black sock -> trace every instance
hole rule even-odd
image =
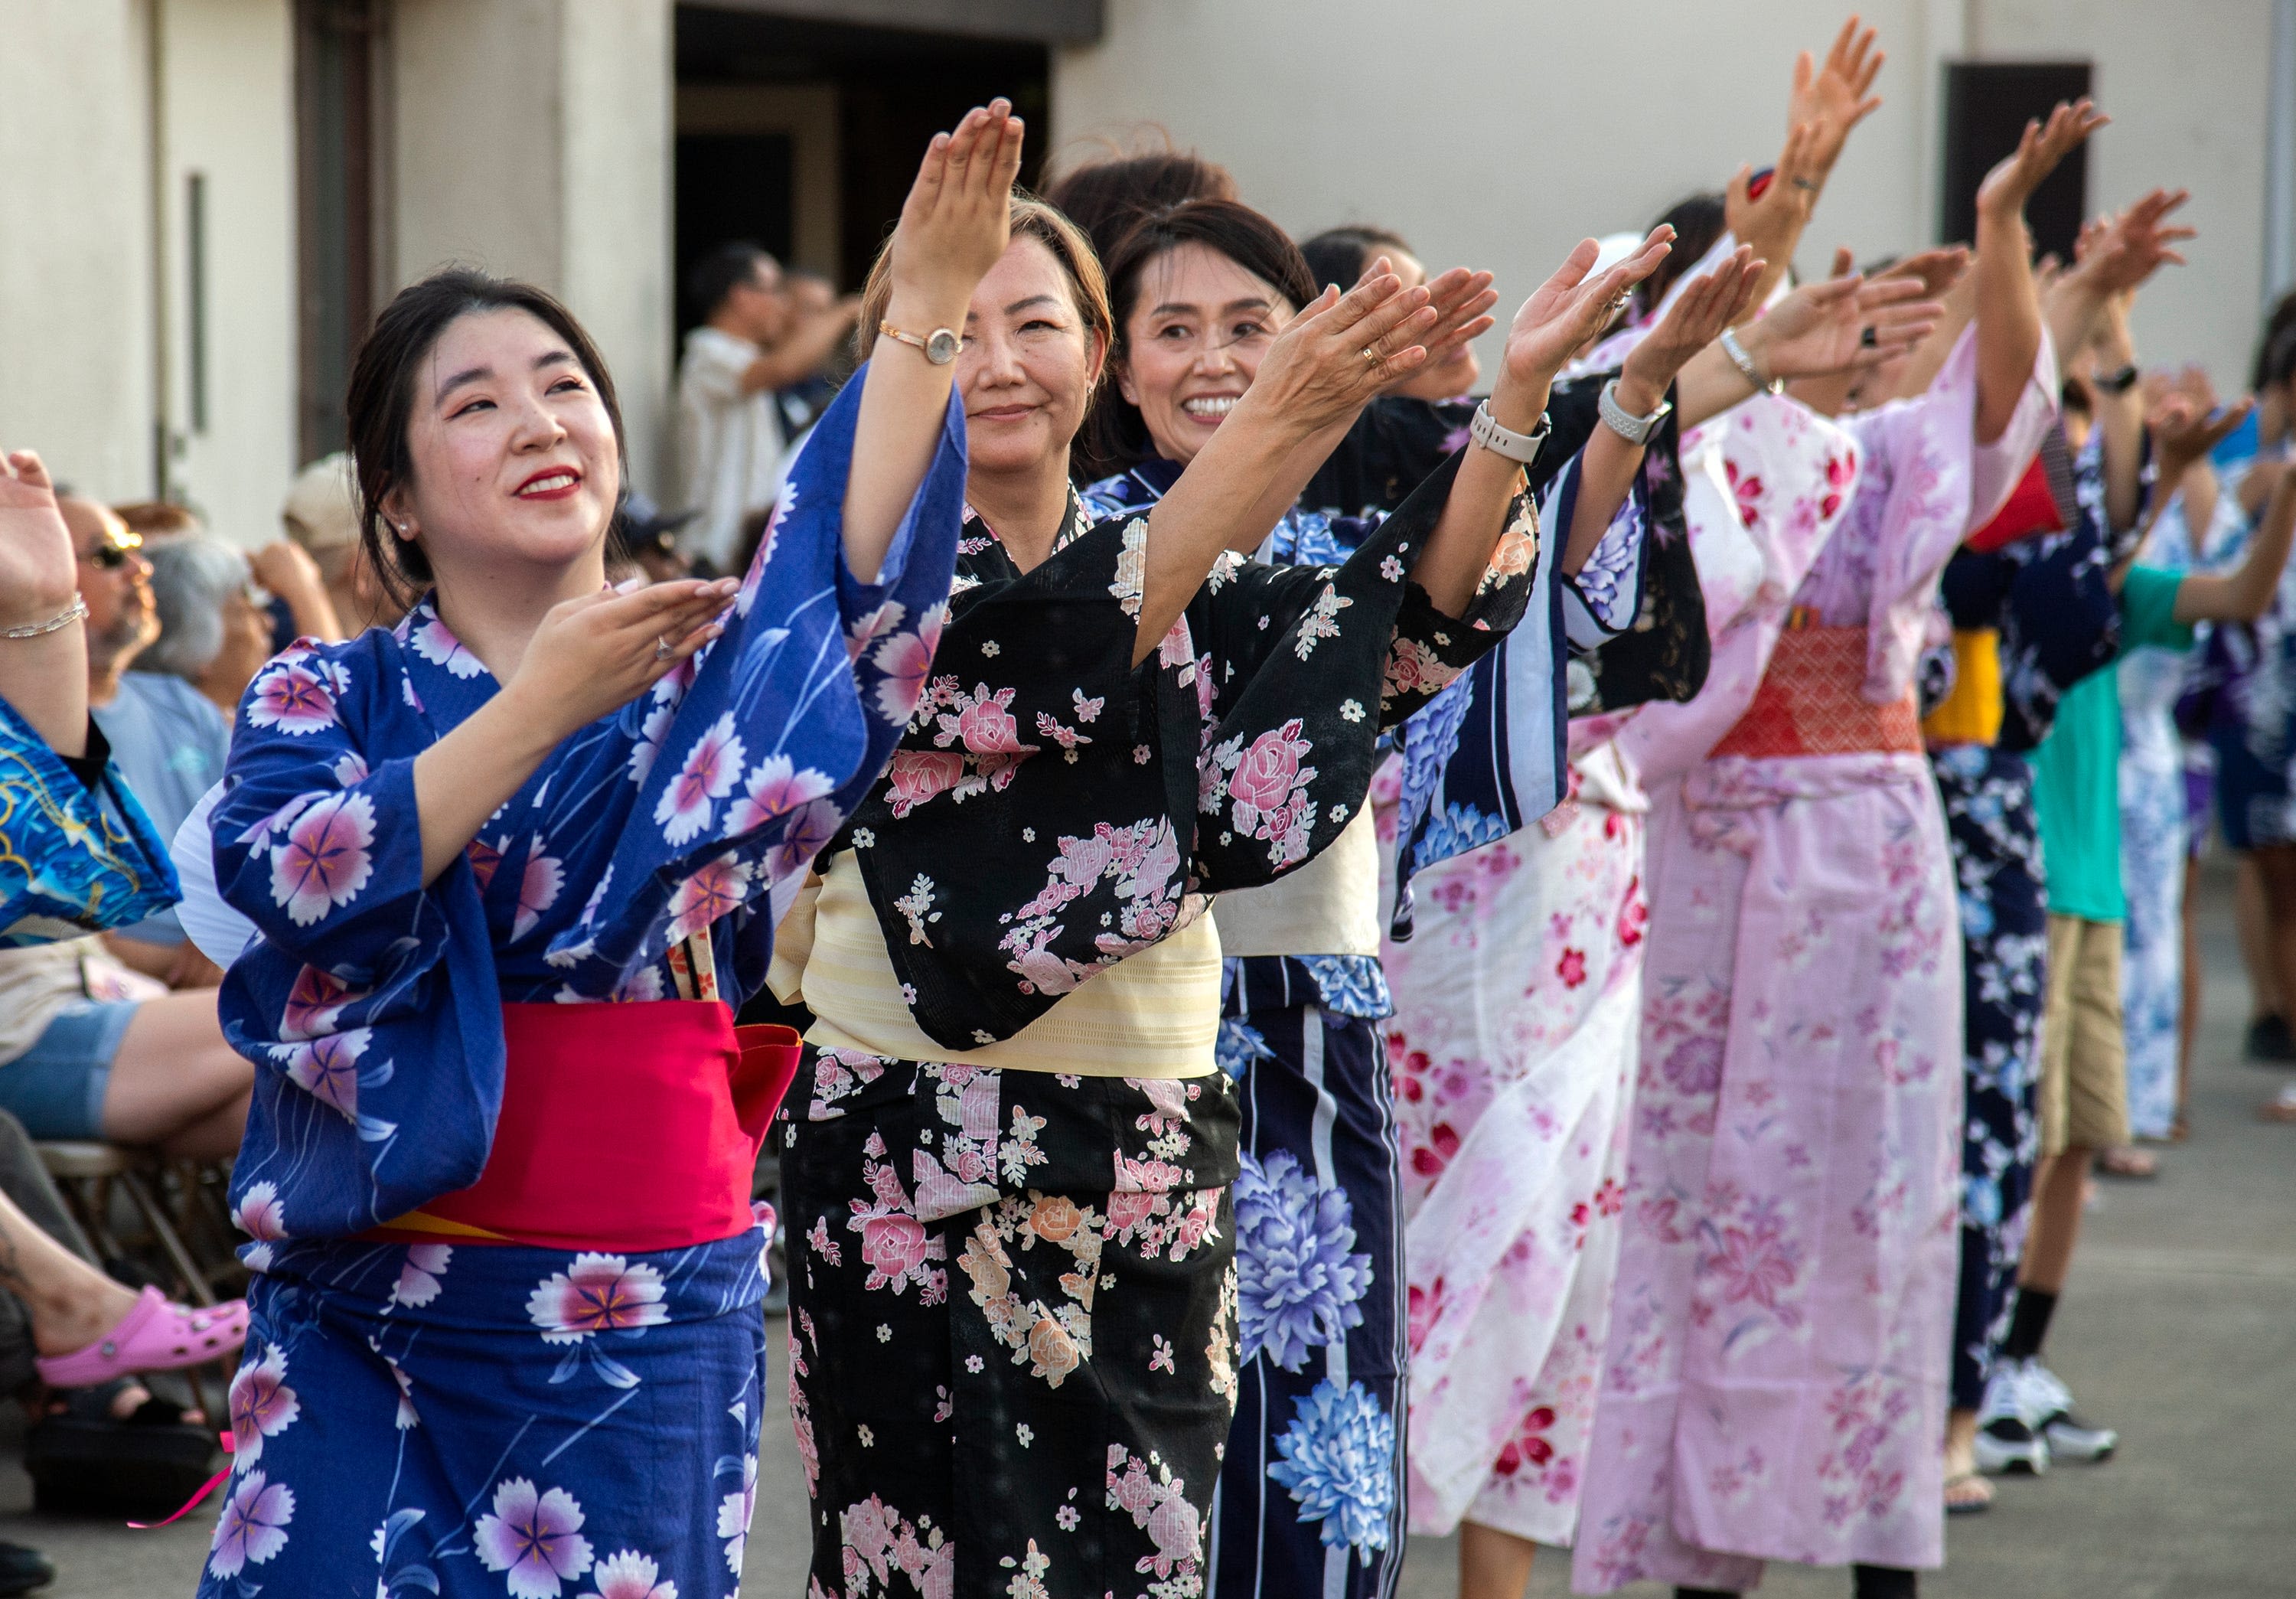
[[[1853,1567],[1854,1599],[1916,1599],[1916,1576],[1914,1570],[1859,1564]]]
[[[2056,1293],[2021,1286],[2002,1353],[2005,1358],[2022,1360],[2038,1356],[2058,1298]]]

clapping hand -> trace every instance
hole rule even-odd
[[[1925,279],[1919,275],[1893,275],[1868,279],[1853,275],[1803,285],[1783,298],[1744,336],[1750,351],[1772,376],[1787,380],[1867,370],[1911,349],[1933,329],[1945,310],[1940,301],[1924,297]]]
[[[904,203],[892,242],[891,275],[895,299],[931,319],[926,326],[961,327],[973,289],[1002,256],[1009,241],[1010,195],[1019,169],[1024,128],[1006,99],[969,111],[953,133],[935,135]]]
[[[1965,246],[1956,245],[1929,250],[1902,258],[1875,276],[1877,281],[1901,278],[1912,280],[1920,286],[1922,299],[1940,299],[1959,283],[1970,266],[1971,253]],[[1847,275],[1837,271],[1836,276]]]
[[[2246,419],[2255,402],[2246,398],[2228,406],[2218,406],[2213,389],[2204,373],[2194,367],[2179,379],[2160,387],[2149,381],[2145,424],[2155,447],[2158,477],[2163,493],[2172,490],[2190,468],[2206,456]]]
[[[1438,319],[1421,341],[1427,351],[1427,365],[1439,365],[1456,350],[1495,325],[1495,319],[1488,314],[1498,300],[1492,273],[1455,266],[1425,283]],[[1388,269],[1383,256],[1374,266],[1382,273]]]
[[[1500,376],[1493,398],[1494,412],[1505,426],[1528,428],[1544,407],[1546,389],[1586,342],[1602,330],[1631,289],[1650,275],[1671,250],[1675,230],[1663,224],[1650,234],[1636,252],[1599,275],[1587,276],[1600,251],[1595,239],[1583,240],[1552,276],[1522,304],[1509,328]],[[1501,409],[1501,401],[1516,390],[1526,396],[1535,388],[1539,403],[1516,421]]]
[[[2155,189],[2112,217],[2094,220],[2084,226],[2075,247],[2079,270],[2093,275],[2100,290],[2110,295],[2131,294],[2164,263],[2185,264],[2185,258],[2174,246],[2198,235],[2192,227],[2166,225],[2167,217],[2188,201],[2188,192]]]
[[[2045,123],[2038,119],[2029,121],[2015,152],[1995,166],[1981,183],[1975,197],[1979,219],[2004,223],[2021,217],[2028,200],[2065,157],[2110,120],[2085,97],[2072,103],[2060,102]]]
[[[77,591],[77,565],[72,538],[58,508],[55,492],[42,461],[34,451],[0,452],[0,627],[29,626],[52,620],[71,605]]]
[[[1278,416],[1305,437],[1348,421],[1383,388],[1423,367],[1429,357],[1423,340],[1434,332],[1440,316],[1426,286],[1406,291],[1394,273],[1368,275],[1343,296],[1332,286],[1289,321],[1270,344],[1250,386],[1236,407],[1238,413]]]
[[[1655,407],[1684,365],[1736,321],[1751,301],[1766,264],[1743,244],[1712,271],[1686,283],[1655,326],[1639,341],[1623,364],[1618,394],[1619,403],[1636,414],[1645,414]]]

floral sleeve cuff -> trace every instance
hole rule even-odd
[[[1440,611],[1417,582],[1406,582],[1388,656],[1382,692],[1381,729],[1394,728],[1432,699],[1492,648],[1522,619],[1534,586],[1539,531],[1538,512],[1529,495],[1521,495],[1511,504],[1508,523],[1464,616],[1455,618]]]

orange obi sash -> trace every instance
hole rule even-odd
[[[714,1000],[594,1004],[505,1004],[502,1006],[507,1061],[502,1104],[489,1155],[479,1180],[365,1235],[390,1241],[498,1242],[622,1252],[652,1251],[723,1240],[750,1228],[754,1166],[775,1111],[795,1075],[800,1052],[797,1032],[786,1027],[735,1028],[732,1008]]]
[[[1750,708],[1712,750],[1710,756],[1769,758],[1873,752],[1920,752],[1923,750],[1915,695],[1910,687],[1902,700],[1879,706],[1864,698],[1868,634],[1865,627],[1789,627],[1781,636]]]

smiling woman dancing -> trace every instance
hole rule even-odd
[[[890,337],[824,417],[747,580],[606,589],[603,545],[623,480],[621,427],[608,373],[574,318],[540,290],[456,271],[414,285],[385,308],[354,370],[349,410],[370,553],[428,591],[396,630],[283,653],[247,693],[213,832],[219,891],[263,936],[233,967],[221,1003],[231,1040],[258,1064],[255,1106],[233,1192],[256,1279],[250,1356],[231,1394],[236,1468],[201,1592],[216,1595],[371,1586],[384,1595],[731,1594],[737,1587],[754,1486],[765,1356],[750,1168],[795,1046],[736,1038],[730,1004],[758,983],[770,955],[772,905],[878,775],[920,685],[885,666],[946,597],[958,529],[963,444],[947,368]],[[928,330],[954,321],[1002,249],[1020,133],[998,111],[934,140],[891,242],[890,327]]]

